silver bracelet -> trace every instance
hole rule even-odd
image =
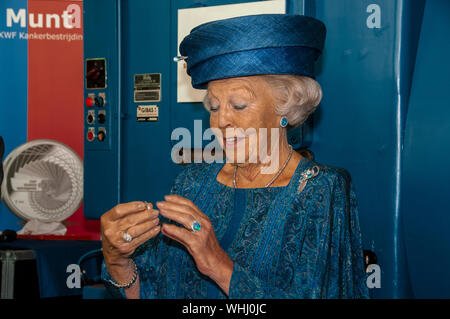
[[[134,266],[134,273],[132,278],[130,282],[125,284],[120,284],[115,281],[110,279],[109,282],[111,284],[117,288],[122,289],[127,289],[129,288],[136,282],[138,274],[136,263],[130,259]]]

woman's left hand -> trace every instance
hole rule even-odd
[[[161,215],[184,226],[184,228],[171,224],[163,224],[161,230],[164,235],[177,241],[184,245],[195,261],[197,267],[200,272],[214,280],[225,292],[228,296],[229,284],[233,267],[233,262],[226,253],[220,246],[218,242],[213,228],[210,219],[190,200],[177,195],[166,195],[164,201],[156,203]],[[202,228],[198,231],[192,231],[192,226],[195,221],[199,222]]]

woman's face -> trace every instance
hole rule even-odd
[[[279,128],[280,116],[275,113],[275,101],[272,95],[271,88],[261,76],[244,77],[217,80],[209,82],[206,103],[210,109],[210,126],[215,132],[220,144],[225,151],[228,159],[235,162],[246,163],[251,162],[259,152],[258,145],[265,148],[270,155],[271,139],[271,128]],[[262,160],[260,155],[257,160]]]

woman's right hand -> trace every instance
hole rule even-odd
[[[115,269],[114,273],[120,272],[120,269],[127,269],[129,266],[129,258],[135,250],[138,247],[150,239],[154,237],[160,232],[159,219],[159,211],[154,209],[151,203],[137,202],[131,202],[129,203],[119,204],[101,216],[101,229],[102,249],[106,265],[109,271]],[[131,242],[127,242],[123,239],[126,231],[132,238]]]

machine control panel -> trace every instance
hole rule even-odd
[[[102,58],[95,58],[93,59],[86,59],[86,68],[85,72],[86,76],[85,83],[86,83],[85,110],[85,134],[87,143],[86,147],[93,150],[97,149],[99,150],[110,149],[111,146],[106,134],[110,127],[111,121],[107,115],[109,112],[109,106],[107,102],[107,88],[106,65],[106,59]]]

